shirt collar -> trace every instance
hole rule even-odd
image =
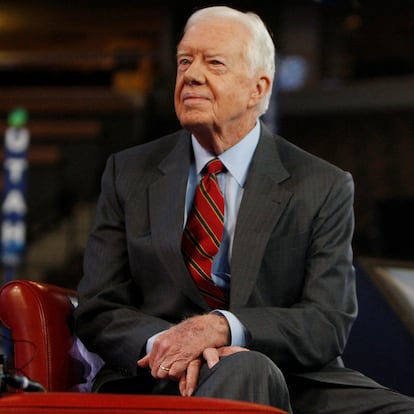
[[[241,140],[236,144],[218,156],[228,171],[236,180],[241,187],[243,187],[245,183],[249,166],[258,142],[260,134],[260,123],[257,121],[255,127]],[[197,174],[200,174],[206,163],[215,157],[215,155],[201,146],[192,134],[192,142],[195,159],[195,166]]]

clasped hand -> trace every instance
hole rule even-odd
[[[218,362],[220,358],[238,352],[248,350],[241,347],[229,346],[230,330],[227,321],[223,316],[215,314],[208,314],[189,318],[156,337],[151,352],[136,362],[141,368],[150,368],[152,377],[159,379],[167,379],[178,381],[181,395],[191,397],[197,384],[201,365],[205,361],[210,369]]]

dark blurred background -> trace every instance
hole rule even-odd
[[[272,103],[265,120],[272,129],[296,144],[351,172],[356,184],[355,205],[356,225],[354,243],[359,316],[352,330],[344,356],[346,364],[397,390],[413,396],[414,354],[414,217],[414,0],[348,0],[256,0],[252,1],[226,1],[228,5],[257,12],[264,18],[273,34],[278,54],[278,71]],[[31,137],[28,178],[27,247],[22,263],[14,270],[13,277],[43,281],[74,288],[82,274],[82,258],[87,235],[92,226],[102,170],[109,153],[148,141],[178,128],[172,101],[175,76],[175,49],[183,24],[196,7],[217,4],[213,1],[180,1],[72,0],[64,2],[41,0],[0,0],[0,133],[4,136],[10,112],[17,106],[28,110]],[[4,150],[0,148],[0,159],[4,159]]]
[[[147,141],[178,128],[172,101],[175,73],[175,48],[184,22],[195,8],[216,3],[200,1],[71,1],[67,2],[0,0],[0,129],[2,136],[7,125],[7,116],[14,107],[23,106],[29,113],[28,127],[31,132],[29,184],[28,189],[28,227],[27,252],[20,271],[24,278],[48,280],[75,287],[81,273],[81,262],[86,236],[92,224],[100,177],[106,158],[111,152]],[[273,33],[278,53],[278,74],[272,107],[265,119],[273,129],[294,143],[351,172],[356,184],[356,229],[354,243],[355,255],[413,260],[414,150],[414,1],[290,0],[279,1],[257,0],[253,1],[229,1],[225,4],[260,13]]]

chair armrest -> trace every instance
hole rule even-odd
[[[74,342],[71,317],[77,298],[76,291],[48,284],[25,280],[17,280],[5,284],[0,290],[0,319],[5,326],[10,329],[14,348],[14,366],[17,372],[39,382],[49,391],[65,391],[80,382],[82,368],[72,359],[70,352]]]

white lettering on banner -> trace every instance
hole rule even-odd
[[[21,181],[24,173],[27,168],[28,164],[27,160],[22,158],[10,158],[6,160],[5,159],[4,166],[5,170],[8,171],[10,180],[11,182],[16,183]]]
[[[27,210],[25,200],[23,195],[21,191],[15,189],[10,191],[9,191],[3,203],[2,210],[4,214],[8,214],[15,213],[21,215],[25,214]]]
[[[25,198],[26,188],[26,174],[28,167],[27,154],[30,138],[29,131],[20,124],[17,127],[12,125],[5,131],[5,158],[3,166],[4,172],[4,195],[2,207],[2,213],[3,219],[1,231],[2,254],[2,260],[5,265],[11,267],[18,265],[21,261],[25,247],[26,237],[26,227],[25,218],[27,211],[27,207]]]
[[[7,128],[5,135],[5,144],[7,149],[11,152],[21,153],[26,151],[28,148],[30,139],[29,138],[29,131],[24,128]]]
[[[25,242],[26,230],[26,226],[22,221],[13,223],[9,221],[4,221],[2,227],[2,235],[1,233],[2,242],[11,243],[17,246],[21,246]]]

